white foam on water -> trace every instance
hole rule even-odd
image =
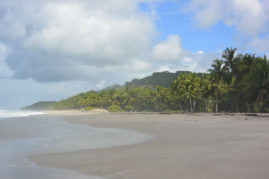
[[[13,110],[0,110],[0,120],[3,119],[11,118],[24,117],[36,115],[41,115],[46,113],[43,112],[33,111],[29,111]]]

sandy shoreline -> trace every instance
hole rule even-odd
[[[71,113],[67,115],[56,114],[61,116],[66,120],[72,123],[86,124],[94,127],[105,128],[117,128],[131,130],[153,135],[153,139],[138,144],[99,149],[88,150],[31,156],[30,159],[40,165],[44,166],[74,170],[85,174],[108,177],[109,178],[268,178],[269,174],[269,122],[268,117],[255,117],[238,115],[232,116],[224,115],[218,116],[210,114],[203,114],[189,115],[183,114],[171,115],[149,114],[85,114]]]

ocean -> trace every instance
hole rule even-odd
[[[151,137],[144,134],[141,134],[134,131],[130,131],[115,129],[107,129],[95,128],[86,125],[72,124],[65,121],[60,117],[54,117],[41,112],[19,111],[0,110],[0,178],[7,179],[66,179],[76,178],[77,179],[100,178],[102,177],[84,175],[75,171],[38,166],[31,161],[29,161],[27,156],[32,155],[46,153],[53,153],[84,150],[86,149],[101,148],[132,144],[146,140]]]
[[[43,112],[29,111],[13,110],[1,110],[0,108],[0,120],[3,119],[11,118],[24,117],[36,115],[41,115],[46,113]]]

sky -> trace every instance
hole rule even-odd
[[[135,78],[140,78],[158,71],[168,71],[187,70],[195,72],[206,72],[214,59],[220,58],[223,50],[228,47],[238,47],[238,53],[254,53],[260,55],[269,55],[269,0],[112,0],[5,0],[0,0],[0,109],[17,109],[41,100],[60,100],[84,91],[97,90],[113,84],[122,84]]]

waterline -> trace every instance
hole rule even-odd
[[[93,128],[89,126],[76,124],[71,124],[58,118],[44,115],[40,116],[35,116],[27,117],[11,120],[0,120],[0,176],[5,176],[4,179],[16,179],[18,178],[23,179],[40,178],[39,175],[45,178],[53,179],[62,178],[75,178],[80,179],[88,178],[90,177],[73,171],[59,169],[55,169],[38,166],[28,160],[27,156],[46,153],[53,153],[64,152],[107,147],[132,144],[146,140],[150,138],[149,136],[132,131],[128,131],[115,129],[107,129]],[[2,127],[10,130],[1,130],[3,128]]]
[[[1,120],[5,119],[12,118],[24,117],[36,115],[42,115],[47,113],[36,111],[29,111],[13,110],[0,110],[0,120],[3,119]]]

